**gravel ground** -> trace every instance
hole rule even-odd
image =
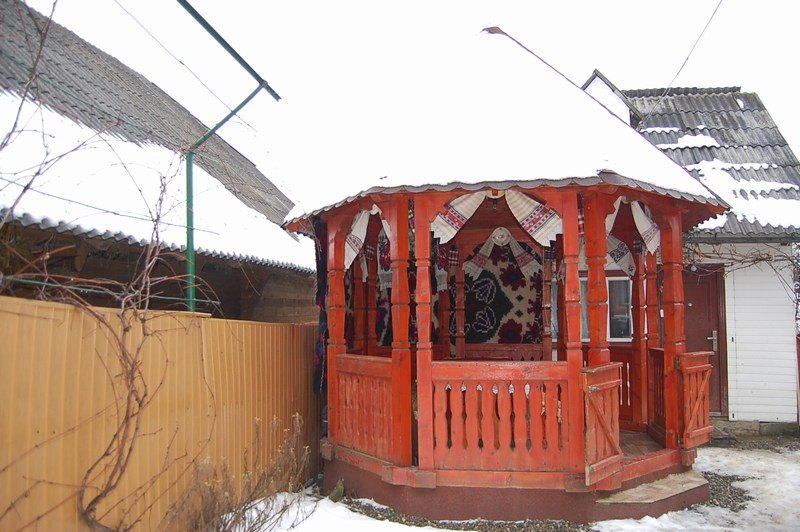
[[[480,520],[455,522],[447,521],[434,521],[427,519],[403,515],[387,507],[378,506],[355,499],[346,498],[344,502],[353,510],[378,520],[387,520],[412,526],[427,526],[449,530],[469,530],[506,532],[529,531],[556,532],[590,531],[592,526],[563,521],[543,520],[528,520],[521,522],[504,522]],[[742,510],[751,498],[745,491],[732,485],[735,482],[745,480],[745,477],[704,472],[704,476],[709,482],[711,497],[707,505],[718,506],[736,512]],[[766,450],[779,452],[800,450],[800,437],[780,436],[765,437],[761,436],[737,437],[725,433],[706,444],[712,446],[746,450]]]

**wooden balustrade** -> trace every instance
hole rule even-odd
[[[630,347],[619,347],[611,345],[610,353],[611,361],[621,363],[621,378],[619,394],[619,420],[623,428],[631,426],[633,422],[633,414],[634,404],[633,390],[635,390],[637,385],[637,377],[636,373],[632,371],[633,363],[633,355]]]
[[[391,374],[392,360],[388,358],[347,354],[337,355],[337,383],[339,392],[335,398],[338,413],[337,444],[385,460],[391,460],[392,427],[392,397]]]
[[[435,469],[509,471],[565,471],[569,463],[567,391],[567,364],[562,362],[461,362],[444,361],[432,363],[434,449],[433,453]]]
[[[585,450],[586,460],[585,479],[586,485],[591,485],[620,471],[622,454],[619,442],[619,417],[621,374],[622,363],[612,362],[605,364],[581,369],[581,385],[585,398]]]
[[[664,363],[664,352],[663,348],[648,348],[648,433],[660,443],[664,444],[666,421],[666,409]]]
[[[693,352],[679,355],[679,367],[681,375],[683,394],[683,439],[682,448],[687,449],[693,448],[707,442],[711,439],[713,428],[710,422],[709,383],[712,367],[708,360],[713,352]]]

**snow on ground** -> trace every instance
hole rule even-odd
[[[762,450],[742,450],[712,447],[700,449],[695,469],[720,475],[747,477],[743,480],[732,485],[742,489],[752,498],[741,511],[736,512],[709,504],[699,505],[690,509],[668,513],[657,518],[611,520],[594,523],[592,529],[602,532],[703,530],[708,531],[732,531],[747,530],[772,531],[797,530],[800,522],[800,451],[785,451],[781,453]],[[393,522],[376,520],[351,510],[343,503],[334,503],[327,499],[317,500],[310,496],[302,499],[300,504],[281,523],[280,530],[294,530],[298,532],[309,532],[337,530],[380,532],[421,529]],[[299,523],[297,517],[307,515],[306,519]],[[435,530],[426,526],[423,530]]]

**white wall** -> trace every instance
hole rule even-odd
[[[739,269],[733,268],[726,272],[725,279],[729,406],[729,419],[774,422],[797,422],[797,358],[794,317],[794,305],[791,293],[792,275],[790,268],[784,268],[777,272],[768,265],[762,264]],[[755,245],[737,245],[726,250],[734,249],[739,254],[759,250]],[[790,252],[785,245],[780,251]],[[761,249],[765,251],[769,249],[762,245]]]

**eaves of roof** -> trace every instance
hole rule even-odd
[[[32,228],[44,231],[70,235],[79,238],[98,241],[117,243],[139,247],[147,247],[151,243],[145,239],[138,239],[123,232],[105,231],[89,228],[63,221],[52,220],[46,217],[38,218],[27,213],[20,214],[13,213],[8,217],[8,221],[24,228]],[[270,260],[254,256],[223,252],[198,248],[196,254],[203,257],[267,267],[279,268],[306,274],[314,273],[314,269],[286,262]],[[176,253],[185,253],[185,246],[164,242],[160,242],[161,251]],[[8,209],[2,208],[0,212],[0,220],[8,216]]]

